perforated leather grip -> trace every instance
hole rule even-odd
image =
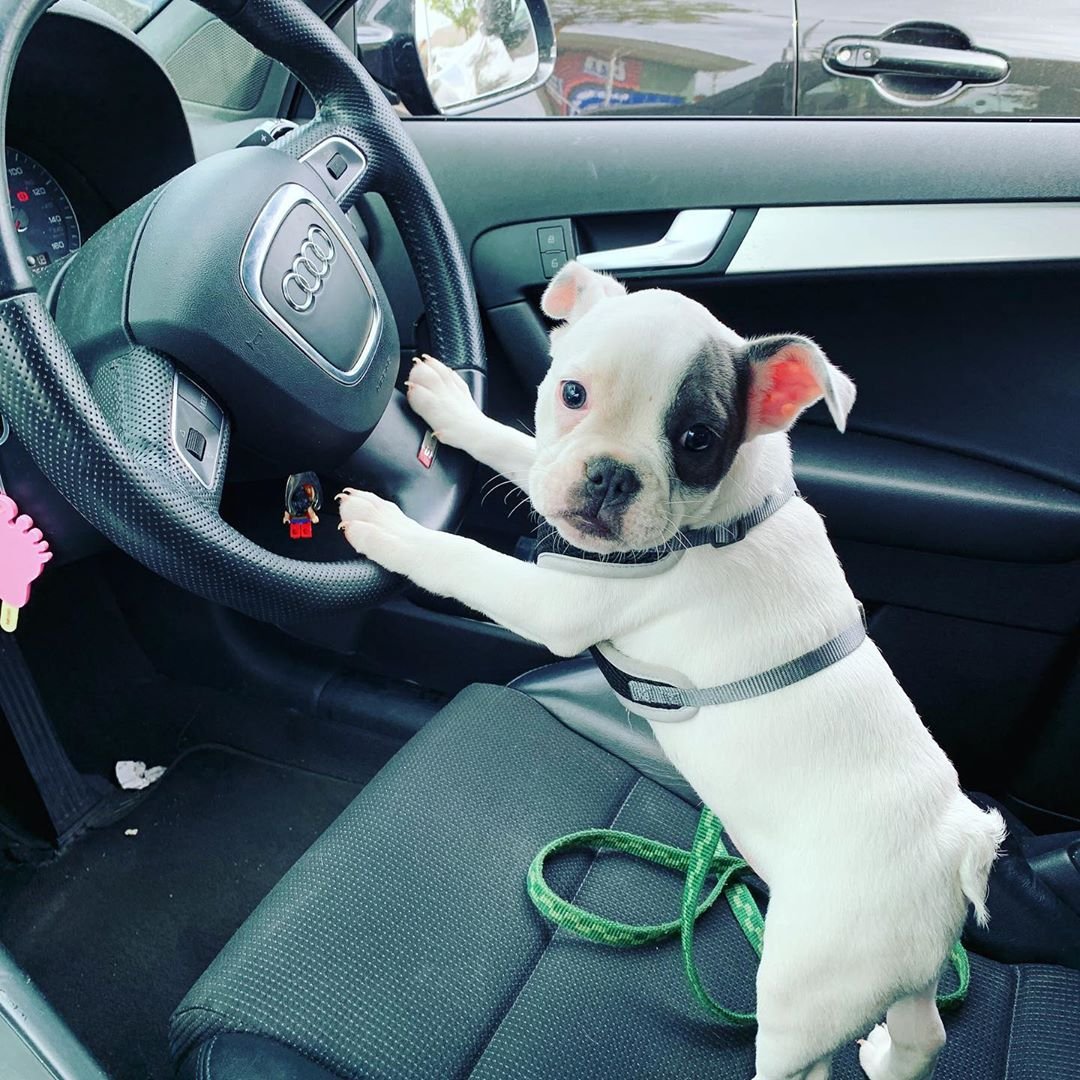
[[[60,492],[101,532],[154,571],[186,589],[266,621],[285,620],[318,610],[342,609],[375,601],[395,583],[393,576],[369,561],[356,559],[333,563],[309,563],[288,559],[266,551],[223,522],[210,498],[200,498],[195,484],[181,485],[171,476],[138,459],[107,422],[75,360],[35,292],[0,301],[0,404],[18,437]]]

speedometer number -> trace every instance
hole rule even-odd
[[[51,174],[36,161],[20,151],[9,147],[6,151],[7,174],[11,196],[11,211],[27,266],[36,273],[79,248],[81,243],[80,229],[69,199]]]

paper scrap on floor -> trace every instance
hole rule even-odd
[[[121,760],[116,763],[115,772],[117,781],[123,790],[143,790],[162,777],[166,770],[164,766],[156,766],[148,768],[145,762],[141,761]]]

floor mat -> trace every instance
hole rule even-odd
[[[120,821],[85,835],[63,856],[43,866],[10,868],[0,873],[0,938],[115,1080],[155,1080],[172,1075],[167,1053],[167,1020],[173,1008],[260,899],[360,790],[362,783],[282,765],[221,748],[188,751],[145,798]]]

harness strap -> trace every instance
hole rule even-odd
[[[722,826],[711,810],[702,809],[690,851],[613,829],[592,829],[570,834],[547,844],[534,859],[527,874],[527,894],[539,913],[557,926],[594,943],[617,947],[635,947],[680,935],[684,971],[695,999],[715,1020],[727,1026],[742,1027],[756,1025],[756,1014],[728,1008],[712,998],[702,983],[693,956],[694,924],[723,894],[753,952],[760,958],[764,939],[765,920],[753,895],[739,877],[750,869],[745,861],[727,851],[722,839]],[[664,923],[639,925],[622,923],[589,912],[554,892],[544,877],[545,863],[551,855],[583,848],[617,850],[686,875],[679,919]],[[966,952],[958,940],[948,956],[957,977],[957,986],[949,992],[937,995],[939,1009],[953,1009],[967,997],[970,981],[970,968]],[[703,901],[698,901],[708,876],[715,875],[718,881]]]
[[[741,517],[728,522],[692,529],[681,530],[675,543],[684,547],[693,547],[709,545],[720,548],[742,541],[749,531],[769,518],[799,493],[793,478],[789,478],[783,486],[770,493],[758,506]]]
[[[678,710],[730,704],[761,696],[794,684],[823,670],[854,652],[866,638],[865,616],[860,604],[860,616],[839,634],[824,644],[800,656],[752,676],[707,688],[682,688],[660,680],[626,672],[613,661],[611,647],[592,647],[591,652],[602,674],[617,695],[631,703],[659,710]]]

